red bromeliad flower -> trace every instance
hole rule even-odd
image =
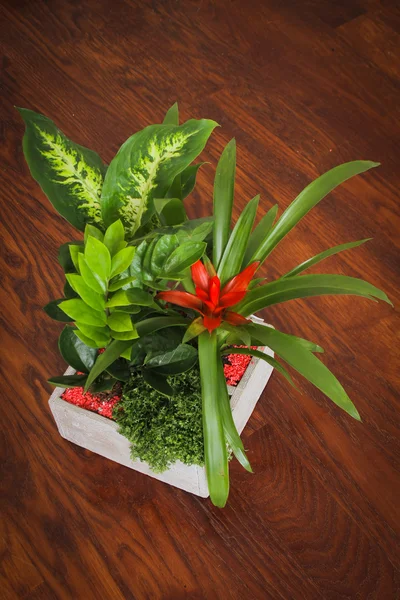
[[[248,319],[232,311],[226,309],[235,305],[245,297],[247,288],[259,265],[259,262],[254,262],[233,278],[221,289],[221,283],[212,264],[207,260],[207,268],[201,261],[197,261],[191,268],[192,279],[195,285],[195,294],[182,291],[167,291],[158,293],[156,298],[184,307],[193,309],[201,314],[204,327],[211,333],[215,329],[224,321],[234,325],[241,325],[247,323]]]

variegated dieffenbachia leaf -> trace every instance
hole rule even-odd
[[[154,212],[153,197],[161,198],[165,196],[176,176],[184,170],[202,151],[212,131],[218,125],[213,120],[190,120],[180,126],[168,125],[151,125],[130,137],[122,146],[109,166],[105,179],[101,198],[103,219],[107,226],[119,218],[123,221],[127,237],[132,237],[141,225],[145,224]]]
[[[91,223],[104,230],[101,212],[100,199],[106,167],[99,156],[93,151],[74,143],[63,134],[49,118],[30,110],[18,108],[26,126],[23,142],[24,154],[32,176],[39,184],[56,210],[70,223],[83,232],[86,223]]]

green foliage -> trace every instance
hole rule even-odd
[[[234,189],[236,165],[236,142],[233,138],[227,145],[221,155],[216,171],[214,186],[214,216],[215,222],[213,244],[213,262],[216,268],[218,267],[223,254],[229,239],[231,218],[234,196]]]
[[[218,267],[218,274],[220,278],[222,286],[230,279],[240,271],[247,245],[251,232],[256,214],[259,200],[259,196],[256,196],[249,202],[241,214],[228,240]]]
[[[201,241],[183,241],[180,245],[180,241],[177,235],[166,234],[159,237],[155,237],[149,242],[145,240],[140,244],[129,268],[124,275],[134,277],[137,284],[141,286],[145,285],[159,289],[166,289],[166,284],[168,280],[182,280],[186,275],[187,269],[194,263],[201,258],[206,248],[206,243]]]
[[[221,359],[218,354],[217,337],[215,332],[209,334],[207,330],[199,336],[199,358],[201,381],[203,426],[205,461],[208,485],[211,499],[216,506],[221,507],[225,506],[229,492],[229,482],[228,455],[222,417],[220,410],[220,390],[219,385],[218,363]]]
[[[97,356],[97,350],[86,346],[74,333],[74,329],[70,326],[66,326],[61,333],[59,340],[59,349],[61,354],[68,365],[81,372],[88,373],[93,366]]]
[[[103,187],[101,202],[104,221],[108,225],[120,218],[124,224],[128,237],[133,237],[137,230],[149,220],[154,213],[154,198],[164,197],[177,175],[181,173],[203,149],[210,135],[217,124],[213,121],[203,120],[190,120],[182,125],[151,125],[130,137],[122,146],[108,168]]]
[[[315,274],[284,278],[278,280],[256,288],[248,292],[245,298],[237,308],[242,314],[249,315],[274,304],[281,303],[292,299],[325,295],[351,295],[362,296],[372,300],[376,298],[391,304],[386,294],[371,284],[363,280],[341,275],[333,275]]]
[[[368,161],[354,161],[337,166],[321,176],[307,186],[297,197],[284,212],[276,224],[260,245],[253,257],[253,261],[260,260],[262,263],[276,246],[302,218],[330,192],[336,187],[350,178],[356,175],[364,172],[372,168],[379,166],[379,163]]]
[[[327,258],[343,251],[357,247],[373,238],[368,238],[361,240],[347,243],[336,246],[326,250],[313,257],[308,259],[296,267],[291,270],[282,277],[286,278],[291,277],[298,275],[318,263]]]
[[[148,462],[154,472],[162,472],[175,462],[179,460],[189,465],[203,465],[204,459],[200,381],[199,370],[192,370],[169,378],[169,382],[175,390],[175,394],[169,397],[157,392],[154,388],[147,384],[139,374],[134,375],[124,387],[123,397],[113,412],[119,427],[119,431],[131,442],[131,455],[133,460],[138,459]]]
[[[134,453],[160,470],[178,458],[187,462],[205,459],[211,499],[218,507],[225,504],[229,490],[227,442],[244,468],[252,470],[232,418],[221,362],[226,343],[241,343],[247,347],[236,350],[266,360],[293,384],[288,372],[277,360],[250,349],[251,345],[268,345],[284,361],[299,372],[350,415],[359,420],[359,414],[336,377],[313,354],[322,350],[317,344],[264,327],[246,323],[243,317],[272,305],[294,299],[329,294],[351,294],[390,303],[385,293],[363,280],[339,275],[300,275],[304,270],[339,252],[359,246],[364,240],[335,246],[307,260],[272,283],[256,277],[246,288],[257,264],[238,277],[240,270],[257,261],[262,263],[296,224],[331,191],[348,179],[379,165],[370,161],[356,161],[337,166],[310,183],[288,207],[274,225],[278,207],[274,205],[252,230],[260,196],[251,199],[231,230],[236,163],[236,140],[231,140],[222,153],[216,169],[213,200],[214,216],[188,221],[183,201],[195,185],[197,172],[202,163],[191,164],[204,147],[217,123],[209,120],[190,120],[180,125],[177,103],[167,111],[163,124],[151,125],[127,139],[107,169],[97,154],[72,142],[46,117],[24,109],[19,109],[26,125],[23,148],[31,172],[60,214],[84,233],[84,240],[61,245],[58,259],[66,275],[63,298],[47,303],[45,312],[58,321],[74,323],[63,330],[58,341],[63,358],[85,375],[50,378],[51,384],[65,386],[84,385],[86,389],[108,389],[117,380],[128,382],[125,400],[127,410],[117,414],[121,429],[134,444]],[[180,284],[198,298],[185,306],[198,307],[198,312],[158,303],[155,292],[173,290]],[[190,269],[201,257],[208,271],[207,282],[217,273],[221,281],[214,280],[207,292],[192,281]],[[219,284],[232,286],[220,304]],[[204,424],[204,446],[201,442],[200,413]],[[199,380],[202,388],[202,408],[199,401]],[[199,359],[200,374],[192,368]],[[103,354],[97,355],[100,347],[107,348]]]
[[[350,415],[357,420],[361,420],[358,411],[339,382],[326,366],[315,357],[313,353],[322,351],[322,348],[306,340],[282,333],[272,328],[254,324],[248,326],[255,340],[259,341],[269,347],[284,360],[325,394],[336,404]]]
[[[278,205],[274,205],[260,221],[251,234],[244,254],[243,267],[248,265],[255,261],[254,255],[264,240],[269,234],[273,226],[278,210]]]
[[[172,350],[157,354],[145,361],[145,368],[155,370],[158,374],[165,375],[172,375],[184,372],[191,369],[197,361],[197,351],[193,346],[186,344],[181,344]]]
[[[104,176],[106,168],[101,159],[96,153],[69,140],[56,126],[51,120],[30,110],[18,108],[26,127],[23,143],[24,154],[32,176],[39,184],[57,211],[69,222],[78,229],[83,231],[86,223],[93,223],[102,227],[102,221],[100,199]]]

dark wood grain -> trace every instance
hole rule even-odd
[[[2,55],[1,210],[3,223],[1,311],[2,339],[2,478],[0,596],[6,599],[42,600],[319,599],[391,600],[400,597],[400,431],[398,283],[399,267],[400,11],[396,0],[272,0],[222,1],[8,0],[0,6]],[[313,269],[364,277],[390,294],[396,309],[362,299],[336,297],[293,302],[264,311],[266,319],[282,330],[320,342],[327,351],[323,359],[340,378],[362,415],[363,423],[353,421],[308,384],[298,378],[299,394],[275,373],[243,436],[256,474],[250,476],[233,463],[230,502],[223,512],[202,500],[124,468],[62,440],[49,413],[47,376],[63,371],[64,364],[57,352],[58,324],[48,320],[40,308],[61,292],[62,275],[55,262],[57,246],[75,236],[73,229],[57,216],[29,174],[21,150],[23,127],[13,105],[24,106],[46,113],[74,140],[97,150],[107,162],[130,133],[158,120],[175,100],[179,100],[182,118],[209,117],[221,123],[203,156],[212,163],[200,172],[198,189],[188,201],[191,216],[202,216],[211,210],[213,170],[223,145],[234,135],[238,142],[237,211],[256,193],[262,193],[260,216],[276,201],[282,210],[311,179],[340,162],[361,158],[381,161],[383,166],[345,184],[319,205],[271,255],[264,274],[273,278],[324,248],[351,240],[373,237],[372,242]]]

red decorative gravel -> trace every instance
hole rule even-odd
[[[244,374],[252,358],[252,357],[248,355],[235,354],[231,354],[227,356],[227,361],[224,365],[224,374],[228,385],[233,386],[237,386]],[[244,346],[235,346],[238,347],[246,347]],[[255,349],[258,347],[253,347],[251,348]]]
[[[82,408],[95,412],[112,420],[112,414],[114,406],[118,403],[121,398],[121,395],[114,395],[109,398],[104,399],[100,396],[92,394],[89,392],[85,393],[82,387],[77,387],[73,388],[69,388],[65,390],[61,397],[68,402]]]
[[[112,419],[113,410],[116,404],[120,401],[121,397],[120,393],[112,393],[92,394],[88,392],[85,393],[83,387],[67,388],[61,396],[62,399],[77,406],[97,413],[107,418]],[[224,365],[224,374],[228,385],[233,386],[237,386],[244,374],[250,362],[252,357],[247,355],[232,354],[226,356],[226,361]]]

